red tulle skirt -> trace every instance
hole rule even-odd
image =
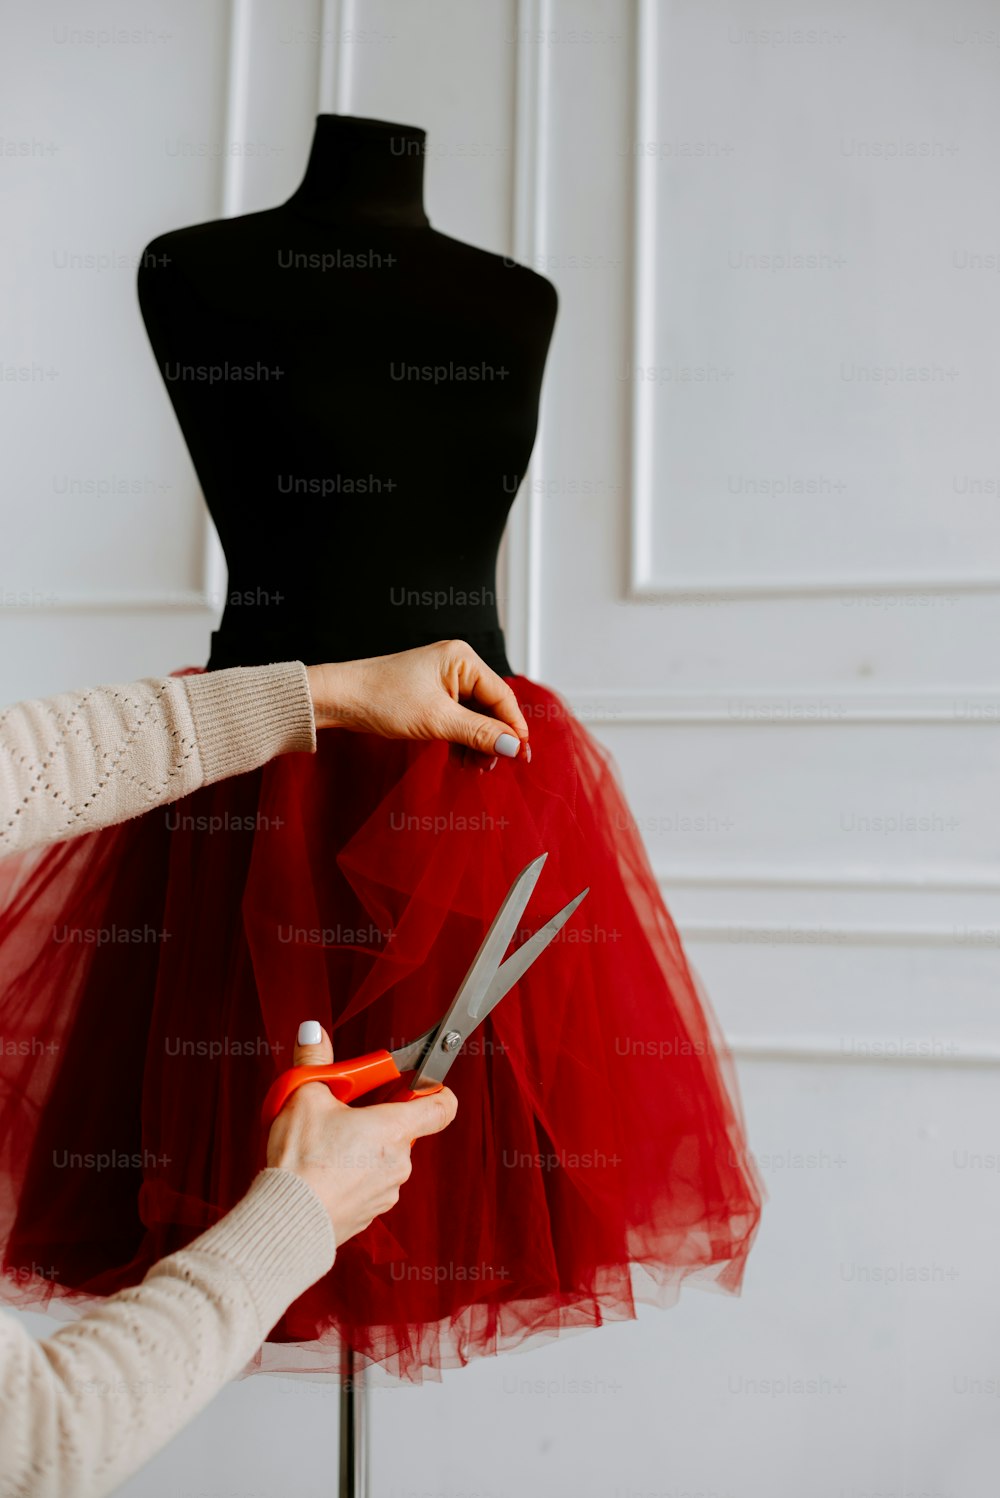
[[[37,1307],[55,1296],[98,1297],[137,1283],[152,1264],[216,1222],[245,1192],[262,1160],[258,1113],[269,1082],[288,1065],[299,1020],[320,1018],[341,1057],[409,1042],[441,1017],[517,871],[544,850],[550,855],[524,919],[527,935],[587,884],[591,893],[576,915],[464,1048],[448,1077],[460,1107],[451,1128],[414,1146],[414,1171],[394,1209],[339,1249],[333,1271],[291,1306],[259,1354],[262,1369],[342,1373],[348,1345],[357,1363],[412,1381],[540,1337],[634,1316],[636,1300],[668,1304],[688,1277],[737,1292],[760,1213],[760,1184],[748,1155],[730,1063],[662,900],[609,757],[550,690],[516,676],[511,682],[530,724],[533,755],[480,774],[455,748],[325,731],[315,755],[293,754],[123,825],[0,864],[0,1288],[8,1302]]]

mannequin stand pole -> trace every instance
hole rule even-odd
[[[368,1393],[364,1373],[353,1349],[347,1346],[343,1381],[340,1388],[339,1411],[339,1475],[338,1498],[369,1498],[369,1456]]]

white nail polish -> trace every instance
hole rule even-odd
[[[323,1038],[321,1024],[315,1020],[306,1020],[299,1025],[297,1036],[297,1042],[300,1046],[315,1045],[321,1043]]]
[[[518,739],[508,733],[502,733],[495,742],[494,749],[497,754],[510,758],[516,757],[520,748]]]

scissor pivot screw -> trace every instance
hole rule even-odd
[[[442,1049],[446,1051],[453,1051],[462,1043],[462,1037],[460,1032],[453,1030],[446,1033],[443,1037],[441,1043]]]

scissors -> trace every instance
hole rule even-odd
[[[587,895],[589,887],[583,890],[505,960],[501,961],[537,882],[548,854],[543,852],[517,875],[449,1008],[438,1023],[413,1042],[396,1050],[377,1050],[362,1056],[315,1066],[294,1066],[278,1076],[269,1088],[262,1107],[262,1123],[268,1128],[297,1087],[321,1080],[340,1101],[347,1103],[412,1071],[412,1077],[390,1099],[399,1103],[442,1090],[447,1075],[463,1044],[541,954]]]

